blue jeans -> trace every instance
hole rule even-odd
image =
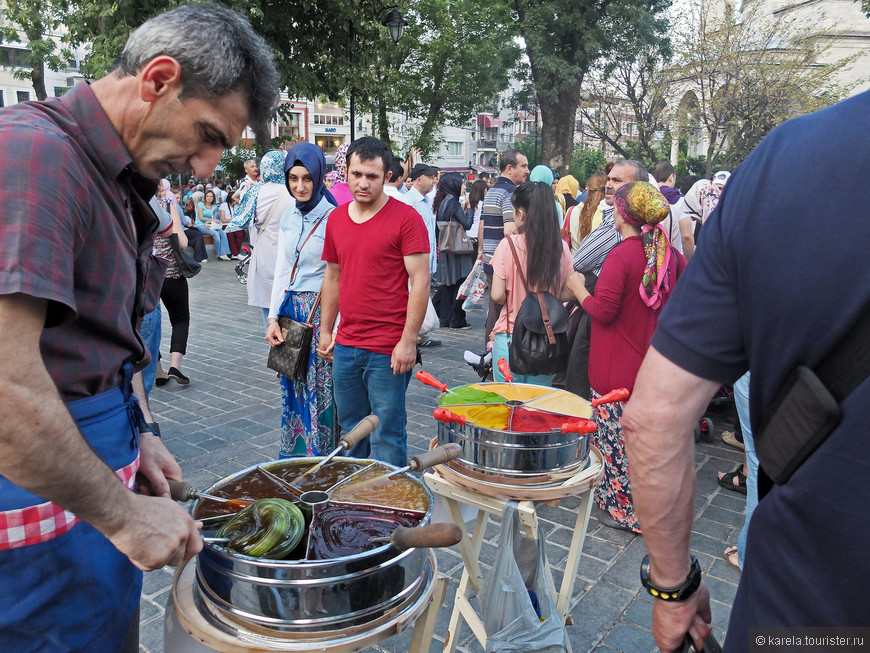
[[[197,229],[202,233],[212,236],[217,257],[224,255],[230,256],[231,252],[226,233],[220,229],[209,229],[203,226],[197,225]]]
[[[497,366],[498,360],[502,358],[510,362],[509,355],[509,349],[510,341],[507,334],[503,333],[496,333],[493,344],[493,381],[504,383],[505,379],[501,373]],[[554,374],[548,375],[532,375],[514,374],[514,381],[518,383],[526,383],[545,386],[551,386],[555,376]]]
[[[143,378],[146,396],[150,395],[155,379],[158,362],[159,351],[161,339],[162,317],[162,310],[159,300],[156,309],[144,316],[140,330],[142,339],[151,356],[151,360],[149,364],[143,371]]]
[[[381,422],[373,433],[358,443],[347,455],[358,458],[373,458],[398,466],[407,465],[407,417],[405,403],[405,395],[411,376],[411,370],[401,375],[394,375],[390,366],[391,356],[353,347],[336,344],[333,353],[333,377],[335,400],[341,430],[346,433],[370,413],[376,415]]]
[[[734,396],[743,435],[747,464],[747,495],[744,524],[738,538],[738,561],[742,570],[748,532],[751,517],[758,502],[757,486],[758,472],[759,465],[750,424],[749,397],[750,373],[748,372],[734,383]]]

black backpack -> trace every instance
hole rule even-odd
[[[570,344],[567,336],[569,317],[567,310],[559,299],[549,292],[529,292],[527,284],[512,239],[507,237],[520,279],[527,294],[520,307],[512,332],[509,350],[509,365],[513,373],[527,375],[540,375],[555,374],[565,369],[570,353]]]

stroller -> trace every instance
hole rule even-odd
[[[734,396],[733,385],[724,385],[719,388],[709,403],[705,413],[712,410],[716,412],[717,419],[721,417],[734,428],[737,439],[742,441],[742,435],[740,423],[736,416],[736,407]],[[709,415],[705,414],[694,427],[694,441],[713,442],[715,434],[715,424]]]
[[[237,264],[235,267],[235,273],[240,284],[245,285],[247,284],[248,269],[252,253],[251,248],[247,245],[242,245],[240,249],[244,256]]]
[[[464,359],[478,375],[481,381],[484,382],[491,378],[493,369],[492,362],[492,352],[487,352],[483,355],[477,354],[467,349],[464,353]]]

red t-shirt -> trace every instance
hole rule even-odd
[[[627,238],[607,255],[596,284],[594,294],[583,301],[583,308],[591,317],[589,376],[591,387],[601,395],[622,387],[632,390],[641,363],[648,349],[660,312],[652,309],[645,304],[639,292],[646,262],[640,236]],[[677,271],[685,268],[685,259],[674,249],[670,265],[672,277],[671,288],[676,284]]]
[[[389,355],[399,341],[405,325],[409,293],[408,286],[409,277],[405,268],[403,256],[429,252],[428,233],[420,214],[412,207],[389,197],[387,204],[374,216],[363,224],[357,224],[349,216],[349,204],[340,206],[331,213],[327,225],[322,260],[340,265],[339,302],[340,320],[336,339],[336,343]]]

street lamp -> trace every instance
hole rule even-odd
[[[402,36],[404,29],[408,24],[395,6],[382,23],[388,29],[391,40],[396,44]],[[350,95],[350,139],[352,143],[355,139],[355,132],[356,128],[355,119],[355,102],[356,98],[355,87],[351,84]],[[354,63],[354,55],[356,43],[356,31],[352,21],[350,26],[351,46],[351,67]]]
[[[396,45],[402,36],[404,28],[409,25],[397,8],[394,8],[388,15],[382,24],[388,28],[390,37]]]

